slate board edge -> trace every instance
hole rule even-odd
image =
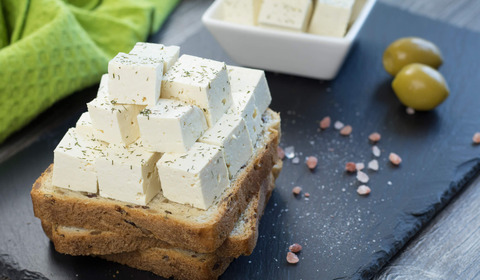
[[[448,190],[444,192],[437,202],[431,205],[419,213],[410,213],[412,222],[410,223],[408,232],[403,239],[398,239],[391,243],[395,244],[387,251],[383,250],[376,253],[377,258],[359,269],[359,271],[352,277],[360,279],[371,279],[412,239],[415,235],[419,234],[422,228],[429,222],[457,195],[475,179],[480,173],[480,158],[475,158],[464,162],[457,166],[454,176],[455,177],[452,181]]]

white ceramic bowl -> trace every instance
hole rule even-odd
[[[305,33],[298,33],[264,28],[256,26],[250,26],[233,23],[222,20],[221,4],[223,0],[216,0],[203,15],[202,20],[207,28],[231,58],[241,65],[278,72],[328,80],[333,79],[337,74],[355,38],[375,4],[376,0],[367,0],[357,18],[343,38],[328,37]]]

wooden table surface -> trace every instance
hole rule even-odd
[[[415,237],[407,245],[381,272],[375,279],[480,279],[480,214],[480,178],[474,181],[462,192]],[[480,0],[378,0],[381,2],[404,9],[410,12],[452,24],[464,28],[480,32]],[[181,44],[184,40],[197,32],[202,26],[200,19],[206,8],[210,5],[211,1],[207,0],[185,0],[180,5],[160,32],[154,36],[152,40],[161,39],[163,44]],[[57,119],[58,114],[47,113],[41,115],[28,126],[8,139],[4,144],[0,145],[0,162],[4,161],[34,141],[46,131],[61,121]],[[87,89],[85,94],[77,95],[66,100],[62,106],[55,106],[57,111],[61,107],[63,112],[85,110],[85,101],[93,98],[91,89]]]

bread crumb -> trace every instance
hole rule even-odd
[[[371,142],[375,143],[379,141],[380,141],[381,137],[381,135],[379,133],[375,132],[371,134],[370,133],[369,137],[368,137]]]
[[[330,127],[331,123],[331,118],[328,116],[325,117],[321,120],[319,125],[322,130],[324,130]]]
[[[343,136],[349,136],[351,133],[353,129],[350,125],[348,125],[344,127],[340,130],[340,134]]]
[[[309,196],[310,198],[310,194],[307,192],[303,195],[308,198]]]
[[[345,166],[345,170],[348,172],[355,172],[357,170],[356,165],[354,162],[347,162]]]
[[[289,250],[294,253],[297,253],[301,251],[302,250],[302,246],[300,244],[296,243],[293,244],[289,246]]]
[[[298,257],[295,253],[291,252],[288,252],[286,258],[287,262],[291,264],[295,264],[299,262],[299,258]]]
[[[480,132],[476,132],[473,136],[473,138],[472,139],[474,144],[480,144]]]
[[[390,162],[394,165],[398,166],[402,161],[401,157],[395,153],[390,153],[389,158]]]
[[[357,193],[360,195],[368,195],[371,191],[371,190],[368,186],[364,185],[362,185],[357,188]]]
[[[292,189],[292,193],[295,195],[297,195],[301,193],[302,189],[301,187],[297,186],[296,186]]]
[[[315,156],[309,156],[306,160],[306,165],[307,165],[309,169],[313,170],[317,166],[318,160]]]

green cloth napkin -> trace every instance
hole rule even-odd
[[[0,0],[0,143],[4,141],[11,133],[21,128],[36,116],[58,100],[76,91],[98,83],[102,74],[107,72],[108,61],[119,52],[129,52],[136,42],[145,41],[148,35],[157,31],[179,0]]]

